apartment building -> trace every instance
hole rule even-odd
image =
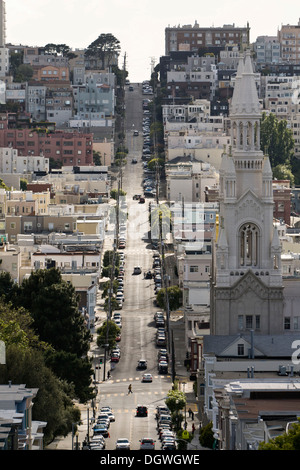
[[[230,137],[223,132],[213,132],[205,131],[205,132],[189,130],[178,132],[169,132],[166,139],[166,161],[172,161],[178,157],[182,156],[184,157],[188,157],[193,161],[201,161],[209,164],[218,170],[219,170],[221,163],[221,158],[225,147],[230,146]]]
[[[300,64],[300,18],[298,24],[294,25],[286,24],[288,25],[282,25],[280,30],[278,32],[278,39],[280,43],[281,49],[281,57],[284,62],[288,62],[294,64]]]
[[[85,75],[85,51],[80,49],[76,49],[72,52],[77,56],[69,59],[70,77],[71,80],[73,85],[79,85],[84,83]]]
[[[65,233],[73,233],[76,229],[77,216],[73,215],[58,216],[44,215],[32,215],[27,214],[23,215],[7,215],[5,218],[5,230],[7,234],[8,240],[12,244],[16,243],[18,234],[43,233],[47,233],[55,231]]]
[[[253,45],[256,56],[256,62],[258,65],[263,64],[278,64],[281,60],[281,46],[277,36],[259,36],[256,40]]]
[[[115,104],[115,78],[114,74],[101,72],[95,73],[87,72],[85,75],[85,80],[83,84],[79,85],[73,85],[74,101],[74,106],[76,110],[76,114],[70,124],[73,127],[83,127],[84,123],[86,127],[103,126],[112,126]]]
[[[50,160],[51,158],[62,163],[62,165],[75,166],[88,165],[93,163],[93,135],[89,133],[80,133],[76,131],[69,132],[57,131],[51,133],[30,129],[0,129],[0,147],[11,147],[18,150],[20,156],[32,154],[35,155],[43,155]]]
[[[185,201],[185,203],[200,202],[205,202],[205,190],[207,186],[214,186],[218,184],[218,175],[215,169],[207,163],[192,161],[185,161],[180,159],[171,161],[165,165],[166,179],[166,192],[168,201],[173,202],[178,202]]]
[[[30,388],[23,384],[12,384],[10,380],[9,384],[0,384],[0,428],[4,431],[1,435],[1,450],[43,450],[43,443],[44,435],[43,430],[46,426],[47,422],[33,420],[33,414],[34,400],[38,392],[38,388]]]
[[[39,155],[37,156],[30,155],[28,156],[19,156],[18,151],[10,147],[8,148],[0,148],[0,173],[5,174],[18,174],[24,176],[28,174],[32,175],[37,174],[45,174],[49,172],[49,159]]]
[[[190,24],[181,26],[180,25],[172,27],[168,26],[165,30],[165,55],[169,55],[170,51],[193,51],[197,52],[202,49],[203,50],[215,47],[219,49],[223,49],[228,45],[237,45],[242,48],[249,45],[249,35],[250,29],[248,23],[246,27],[236,27],[235,24],[229,25],[223,25],[223,27],[202,27],[195,21],[194,25]]]

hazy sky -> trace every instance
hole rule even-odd
[[[288,0],[286,3],[278,0],[253,0],[249,2],[238,0],[215,0],[211,3],[198,0],[191,0],[187,2],[176,0],[23,0],[6,0],[6,41],[13,44],[25,44],[29,46],[43,46],[48,43],[65,44],[72,48],[85,48],[103,33],[112,33],[121,43],[120,69],[123,65],[125,51],[126,61],[130,81],[135,82],[150,78],[151,60],[154,56],[156,65],[165,51],[164,33],[166,27],[197,23],[204,27],[214,26],[219,27],[225,24],[234,24],[239,27],[244,27],[249,21],[250,29],[250,42],[255,41],[256,37],[262,35],[275,35],[282,24],[298,24],[300,16],[299,0]]]

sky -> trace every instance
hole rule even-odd
[[[118,67],[123,68],[125,58],[130,81],[135,83],[150,79],[152,62],[159,63],[159,58],[165,54],[165,27],[198,23],[202,27],[219,27],[225,24],[233,24],[237,27],[245,27],[249,21],[250,31],[250,41],[254,42],[258,36],[264,35],[275,36],[283,24],[297,25],[300,17],[299,0],[288,0],[286,4],[279,0],[252,0],[252,2],[215,0],[211,3],[198,0],[190,0],[186,3],[181,0],[17,0],[6,0],[6,42],[16,45],[43,46],[48,43],[65,44],[74,49],[87,47],[102,34],[112,33],[120,42],[121,50]]]

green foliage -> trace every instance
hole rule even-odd
[[[119,269],[117,266],[114,267],[111,265],[107,266],[104,266],[101,273],[102,277],[106,277],[110,278],[118,275]]]
[[[16,384],[24,384],[29,388],[38,388],[37,396],[34,401],[33,414],[33,419],[47,422],[45,429],[45,445],[49,444],[55,437],[61,435],[66,436],[72,428],[72,422],[78,422],[80,419],[80,411],[73,404],[67,392],[69,391],[67,386],[57,378],[49,368],[45,366],[43,353],[31,348],[24,349],[15,344],[8,344],[6,350],[6,366],[0,368],[0,383],[8,383],[9,380]]]
[[[167,407],[170,409],[171,413],[177,413],[185,407],[186,403],[186,397],[184,393],[178,390],[171,390],[167,393],[167,397],[165,401]]]
[[[168,292],[169,306],[171,311],[172,310],[177,310],[182,304],[182,293],[181,289],[177,286],[171,286],[167,288]],[[165,308],[165,298],[166,300],[165,292],[165,288],[161,288],[158,292],[156,296],[156,301],[159,307],[163,309]]]
[[[98,38],[89,45],[85,53],[86,57],[95,57],[101,59],[103,69],[105,65],[110,65],[113,57],[116,55],[119,55],[121,49],[119,40],[115,38],[115,36],[110,33],[101,33]]]
[[[17,294],[18,288],[16,284],[14,282],[9,272],[1,272],[0,275],[0,299],[3,295],[4,300],[7,302],[11,301]]]
[[[213,449],[214,443],[215,443],[215,439],[213,435],[212,426],[212,421],[205,426],[202,427],[199,434],[199,441],[201,445],[202,446],[208,448]]]
[[[102,298],[106,298],[108,296],[110,288],[111,288],[111,282],[109,281],[107,281],[104,285],[103,287]],[[117,280],[115,278],[112,283],[112,286],[113,294],[115,294],[117,293],[118,285],[119,285]]]
[[[287,127],[287,120],[280,120],[272,113],[268,114],[264,113],[262,114],[261,123],[260,136],[261,150],[269,155],[271,166],[273,169],[278,165],[283,165],[290,166],[292,158],[294,155],[294,142],[292,130]]]
[[[110,320],[109,321],[105,321],[101,327],[97,329],[97,338],[96,342],[98,347],[103,347],[106,343],[107,345],[108,343],[110,351],[115,346],[116,342],[116,336],[120,333],[120,329],[116,324],[116,323]]]
[[[102,156],[100,152],[93,150],[93,163],[97,166],[101,166],[102,164]]]
[[[103,307],[104,311],[107,312],[111,312],[118,309],[118,306],[119,304],[116,299],[117,298],[111,297],[110,300],[108,296],[105,300]]]
[[[108,250],[104,253],[103,258],[103,266],[107,267],[108,266],[112,264],[114,255],[114,251],[112,250]],[[119,254],[117,253],[116,252],[115,259],[115,265],[118,266],[119,266],[120,258]]]
[[[289,166],[282,164],[278,164],[273,170],[273,178],[275,178],[278,180],[289,180],[291,185],[292,186],[293,186],[295,182],[295,178]]]
[[[64,281],[61,276],[61,274],[57,269],[53,268],[48,270],[38,270],[32,273],[28,279],[24,279],[19,289],[19,293],[17,299],[18,305],[23,306],[30,311],[34,321],[34,326],[39,335],[40,339],[52,345],[54,349],[75,353],[80,357],[88,353],[89,347],[90,334],[84,323],[84,319],[79,309],[77,296],[73,285]]]
[[[70,51],[71,50],[70,47],[65,44],[57,44],[49,43],[45,45],[45,54],[56,55],[61,55],[65,57],[69,57]]]
[[[293,424],[290,428],[288,432],[281,435],[271,440],[267,443],[261,443],[259,446],[259,450],[300,450],[300,421],[298,418],[298,422]]]
[[[30,81],[33,76],[33,69],[30,65],[26,64],[22,64],[18,66],[16,70],[15,82],[26,82]]]
[[[148,167],[151,171],[155,171],[158,164],[159,169],[160,167],[161,169],[164,165],[164,159],[160,158],[152,158],[148,163]]]
[[[0,178],[0,188],[2,188],[6,190],[9,190],[10,189],[4,182],[2,178]]]
[[[121,189],[117,190],[119,189],[112,189],[110,193],[110,196],[111,198],[116,200],[118,196],[119,193],[119,196],[126,196],[127,193],[123,190]]]
[[[51,352],[46,355],[46,365],[62,380],[64,380],[74,388],[74,394],[73,398],[78,398],[83,404],[94,397],[94,391],[92,387],[92,377],[93,373],[92,362],[88,357],[79,358],[74,353],[70,353],[63,351],[59,351],[57,352]]]

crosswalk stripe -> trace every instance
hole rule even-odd
[[[109,378],[108,383],[120,383],[121,381],[124,382],[136,381],[140,381],[143,379],[140,377],[131,378],[133,377],[129,378],[117,379],[110,379]],[[154,378],[152,379],[157,379],[159,378],[164,379],[168,379],[172,376],[168,375],[156,375],[152,377]]]

